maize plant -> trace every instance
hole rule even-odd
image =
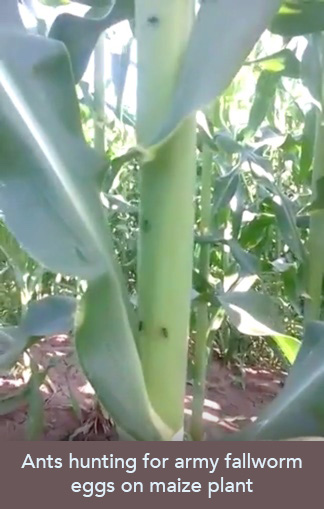
[[[193,263],[194,198],[196,174],[197,140],[196,112],[203,111],[212,116],[216,101],[229,85],[266,29],[287,38],[306,34],[314,53],[316,84],[323,78],[323,44],[320,32],[324,27],[324,3],[319,1],[243,0],[82,0],[90,9],[85,18],[60,13],[46,36],[33,34],[25,28],[21,19],[18,0],[0,0],[0,208],[3,220],[23,250],[41,267],[86,282],[86,292],[80,300],[59,296],[38,301],[24,312],[19,326],[0,329],[0,367],[9,369],[24,351],[41,336],[72,330],[79,362],[101,405],[122,431],[134,440],[182,440],[189,326]],[[100,194],[107,169],[104,134],[97,128],[94,149],[86,143],[82,130],[76,90],[96,45],[96,86],[99,112],[104,115],[104,105],[100,100],[103,58],[101,38],[106,29],[127,18],[131,23],[137,43],[137,65],[138,71],[136,128],[137,142],[134,150],[140,162],[139,188],[140,198],[137,274],[137,306],[131,302],[122,269],[116,258],[113,237],[102,206]],[[239,436],[244,439],[265,438],[283,438],[322,433],[324,366],[322,358],[324,326],[319,320],[323,273],[321,232],[323,211],[322,112],[318,114],[313,183],[314,200],[311,208],[310,243],[306,250],[291,234],[288,243],[307,268],[309,301],[306,314],[304,339],[284,390],[259,419]],[[208,307],[201,301],[198,311],[198,337],[195,347],[194,407],[191,433],[193,439],[202,439],[202,408],[206,371],[209,321]],[[207,143],[203,150],[202,216],[199,235],[209,235],[212,155]],[[277,198],[276,202],[294,232],[295,222],[273,184],[267,183],[267,190]],[[200,253],[200,275],[207,280],[210,260],[209,240]],[[234,316],[241,304],[237,296],[232,302],[226,294],[219,298],[225,309]],[[286,340],[270,324],[267,330],[280,341]],[[255,105],[249,126],[250,134],[255,126]],[[230,247],[238,253],[237,246],[229,241]],[[250,295],[253,306],[258,297]]]

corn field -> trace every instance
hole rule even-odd
[[[283,378],[282,387],[257,416],[233,434],[219,433],[217,439],[252,440],[323,436],[324,432],[324,324],[323,320],[324,232],[324,86],[324,1],[314,0],[77,0],[0,0],[0,421],[26,407],[25,439],[41,438],[45,426],[44,391],[59,359],[54,350],[47,366],[39,362],[36,352],[54,338],[66,337],[76,366],[92,390],[93,413],[86,423],[72,390],[69,394],[70,405],[82,426],[113,426],[120,440],[207,440],[204,412],[208,381],[215,363],[233,371],[244,395],[246,370],[250,367],[276,370]],[[184,402],[190,391],[190,416],[185,413]],[[6,389],[8,377],[17,382],[14,391]]]

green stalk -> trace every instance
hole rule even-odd
[[[154,160],[142,166],[140,181],[140,222],[138,276],[139,309],[140,329],[139,348],[147,390],[154,409],[168,426],[180,435],[183,427],[183,404],[186,377],[188,328],[190,312],[194,213],[195,153],[196,139],[194,118],[188,118],[166,143],[157,150]],[[183,53],[186,47],[194,17],[194,0],[136,0],[136,23],[138,47],[138,115],[137,132],[139,144],[143,144],[161,127],[173,92]]]
[[[324,211],[323,209],[311,214],[310,219],[309,249],[308,270],[308,291],[309,299],[307,299],[305,317],[306,321],[315,320],[319,320],[321,316],[321,303],[324,272],[323,254],[324,250],[324,237],[323,233],[324,217]],[[312,180],[312,187],[313,201],[317,195],[317,185],[320,179],[324,179],[324,97],[323,75],[324,53],[324,39],[321,34],[318,39],[319,61],[320,59],[322,74],[322,95],[321,99],[322,111],[318,112],[317,126],[314,153],[314,158]]]
[[[324,271],[323,255],[324,251],[324,237],[323,233],[324,217],[324,210],[311,214],[310,223],[309,249],[308,284],[308,292],[309,298],[306,305],[306,320],[319,320],[321,313],[321,304],[322,290]],[[312,182],[313,196],[316,196],[317,190],[317,183],[319,179],[324,178],[324,121],[323,114],[319,113],[319,117],[316,139]]]
[[[94,51],[94,147],[101,155],[105,155],[105,32],[99,38]],[[102,405],[98,402],[101,412],[107,420],[109,417],[107,412]]]
[[[127,72],[129,67],[130,62],[130,58],[132,43],[132,38],[123,48],[120,57],[120,63],[121,73],[123,73],[120,84],[120,89],[117,94],[116,111],[116,116],[121,122],[123,118],[123,104],[125,88],[127,76]]]
[[[208,356],[207,346],[209,326],[208,303],[204,301],[199,301],[197,305],[197,331],[195,343],[194,365],[193,395],[191,429],[191,438],[198,441],[203,440],[204,433],[203,426],[203,414]],[[201,197],[201,210],[200,235],[208,235],[211,221],[212,179],[212,152],[206,145],[203,150],[202,178]],[[208,279],[210,264],[210,244],[201,244],[200,251],[199,270],[201,275],[204,280]]]
[[[106,89],[105,70],[105,33],[103,33],[97,43],[94,53],[94,147],[101,155],[105,156],[106,146],[105,132],[106,134],[105,123],[106,118],[105,109],[105,93]],[[120,284],[123,296],[124,303],[127,309],[128,317],[132,331],[135,337],[137,334],[137,321],[133,307],[129,300],[128,290],[124,279],[124,275],[121,267],[117,260],[114,260],[115,268]]]
[[[105,152],[105,33],[103,33],[98,40],[94,53],[94,107],[95,111],[94,142],[94,146],[99,153],[104,154]]]

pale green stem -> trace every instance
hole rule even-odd
[[[188,118],[166,144],[157,150],[154,160],[141,167],[140,190],[140,221],[138,279],[140,331],[139,348],[147,389],[152,405],[163,421],[177,433],[181,431],[183,424],[183,402],[185,390],[191,287],[194,210],[193,201],[195,177],[195,152],[196,138],[194,118]],[[186,47],[194,16],[194,0],[136,0],[136,23],[138,50],[138,115],[137,132],[139,144],[144,144],[161,127],[173,92],[183,53]]]
[[[99,153],[104,154],[105,152],[105,34],[103,33],[100,37],[97,43],[94,54],[94,99],[95,121],[94,146]]]
[[[320,210],[311,215],[310,222],[309,247],[308,276],[308,298],[306,302],[306,320],[319,320],[321,313],[321,306],[322,288],[324,272],[324,264],[323,260],[324,246],[324,234],[323,230],[324,220],[324,211]],[[316,137],[312,184],[313,195],[315,198],[317,191],[317,183],[319,179],[324,178],[324,135],[323,114],[319,112],[319,117]]]
[[[132,44],[132,38],[126,45],[123,49],[121,57],[121,68],[125,67],[125,74],[123,77],[123,81],[121,84],[121,89],[118,94],[117,96],[116,111],[116,117],[122,121],[123,115],[123,104],[125,88],[130,59],[130,56]]]
[[[198,441],[203,440],[204,433],[203,424],[203,414],[208,356],[208,352],[207,347],[209,326],[208,303],[204,301],[199,301],[197,305],[197,331],[195,341],[194,365],[193,395],[191,429],[191,438]],[[201,191],[201,209],[200,234],[207,236],[209,232],[211,217],[212,187],[212,152],[206,145],[203,150],[202,178]],[[204,280],[208,279],[210,264],[210,243],[201,244],[200,251],[199,269],[201,275]]]
[[[324,211],[320,210],[311,214],[310,221],[309,248],[308,271],[308,297],[305,308],[305,321],[315,320],[319,320],[321,316],[321,309],[322,289],[324,273],[324,264],[323,260],[324,246],[324,233],[323,229],[324,221]],[[323,35],[318,37],[318,48],[322,71],[322,111],[318,113],[318,120],[315,144],[312,183],[313,202],[317,195],[317,184],[319,180],[324,178],[324,91],[323,80],[324,48],[324,40]]]
[[[105,69],[105,32],[100,37],[97,43],[94,54],[94,122],[95,126],[94,133],[94,145],[96,150],[102,155],[104,155],[106,150],[106,139],[105,135],[106,131],[105,124],[106,119],[105,112],[105,94],[106,90]],[[137,335],[137,322],[134,310],[129,300],[128,291],[126,286],[122,269],[117,260],[113,260],[114,268],[119,280],[123,297],[124,303],[126,307],[129,321],[134,337]],[[112,251],[114,249],[112,245],[111,247]]]
[[[105,32],[99,38],[94,51],[94,146],[98,153],[105,155]],[[102,413],[107,420],[109,417],[105,408],[99,403]]]

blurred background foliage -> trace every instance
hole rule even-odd
[[[319,84],[312,36],[283,36],[266,32],[231,85],[209,110],[197,115],[198,127],[195,239],[190,344],[194,344],[197,327],[197,308],[200,302],[207,302],[209,325],[209,350],[225,363],[287,368],[294,359],[301,339],[304,308],[307,300],[305,251],[309,230],[309,212],[312,202],[311,183],[314,143],[319,95]],[[101,196],[114,237],[116,252],[121,263],[133,302],[136,307],[136,271],[139,197],[138,192],[138,155],[135,149],[136,44],[129,22],[122,22],[105,32],[106,59],[104,116],[98,110],[94,85],[94,66],[93,57],[77,88],[85,138],[93,145],[96,126],[104,127],[107,166]],[[53,295],[79,296],[84,292],[85,282],[47,272],[30,259],[1,222],[0,235],[0,322],[3,327],[18,325],[30,301]],[[35,9],[38,19],[25,9],[25,19],[31,31],[47,33],[59,11],[85,13],[88,8],[64,1],[45,0]],[[211,223],[206,235],[201,229],[203,160],[207,152],[211,162]],[[200,271],[201,253],[204,245],[210,246],[210,262],[207,276]],[[189,354],[189,379],[191,365]]]

